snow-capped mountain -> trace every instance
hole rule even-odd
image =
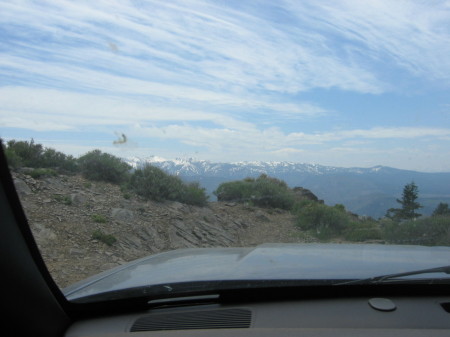
[[[297,163],[284,161],[280,162],[268,162],[258,161],[244,162],[222,163],[217,163],[204,160],[197,160],[192,158],[168,160],[157,156],[152,156],[144,159],[140,158],[132,158],[127,160],[133,167],[138,168],[148,164],[156,166],[171,174],[182,176],[195,176],[204,175],[212,177],[234,176],[238,177],[247,176],[253,177],[262,174],[275,175],[296,173],[318,175],[342,173],[349,173],[364,174],[372,172],[379,172],[390,168],[379,166],[371,168],[345,168],[319,165],[317,164]]]
[[[358,214],[379,217],[384,215],[387,209],[398,206],[395,199],[400,197],[404,186],[413,181],[419,186],[419,202],[425,207],[421,210],[423,214],[430,214],[439,202],[445,202],[450,203],[450,173],[425,173],[398,169],[382,166],[377,166],[370,168],[345,168],[303,163],[287,162],[264,162],[260,161],[250,162],[218,163],[190,158],[170,160],[155,156],[145,158],[130,158],[126,160],[136,169],[148,164],[156,166],[171,174],[176,175],[187,181],[197,181],[204,187],[214,200],[213,191],[223,182],[258,176],[264,174],[284,180],[291,187],[299,186],[309,189],[328,204],[333,205],[337,203],[344,204],[347,209]]]

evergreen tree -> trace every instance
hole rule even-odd
[[[443,203],[441,202],[436,208],[433,213],[432,215],[434,216],[445,215],[450,215],[450,211],[449,206],[447,203]]]
[[[415,212],[419,209],[423,207],[416,201],[418,197],[418,189],[417,185],[413,182],[405,185],[403,190],[402,199],[395,200],[403,207],[401,208],[392,208],[388,210],[386,216],[396,220],[403,220],[414,219],[421,216],[421,214]]]

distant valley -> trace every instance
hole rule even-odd
[[[427,173],[397,169],[381,166],[369,168],[345,168],[290,162],[254,162],[216,163],[208,161],[189,159],[166,160],[156,157],[147,158],[133,158],[126,160],[135,167],[139,167],[147,163],[160,167],[169,173],[177,175],[187,181],[198,181],[208,192],[214,201],[213,191],[223,182],[242,179],[246,177],[256,177],[263,173],[284,180],[291,187],[299,186],[309,189],[328,205],[344,204],[347,209],[357,214],[371,216],[377,218],[382,217],[390,207],[399,207],[395,199],[400,197],[405,184],[414,181],[419,188],[419,202],[425,207],[419,211],[425,215],[431,214],[439,202],[450,203],[450,173]]]

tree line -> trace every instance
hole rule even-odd
[[[33,139],[29,141],[22,141],[10,140],[2,145],[9,164],[14,170],[25,167],[30,168],[26,173],[36,178],[55,175],[59,173],[70,174],[79,173],[87,179],[94,181],[102,181],[120,185],[125,196],[134,193],[145,199],[158,201],[171,200],[193,205],[202,206],[206,205],[208,198],[205,189],[195,182],[191,183],[186,183],[176,176],[171,175],[156,167],[149,165],[140,168],[134,169],[122,159],[97,149],[88,152],[78,158],[35,143]]]

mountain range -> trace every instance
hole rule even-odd
[[[404,185],[414,181],[419,189],[419,203],[424,207],[418,212],[429,216],[440,202],[450,203],[450,173],[429,173],[405,170],[382,166],[377,166],[369,168],[347,168],[290,162],[249,162],[219,163],[189,158],[185,159],[166,160],[155,156],[146,158],[130,158],[126,160],[135,168],[148,164],[156,166],[171,174],[176,175],[187,181],[198,181],[206,190],[214,201],[213,192],[221,183],[234,180],[238,180],[248,177],[256,177],[263,173],[283,180],[291,187],[301,186],[310,190],[320,199],[324,200],[327,205],[343,204],[348,210],[357,214],[378,218],[383,216],[389,208],[400,206],[395,200],[401,197]]]

